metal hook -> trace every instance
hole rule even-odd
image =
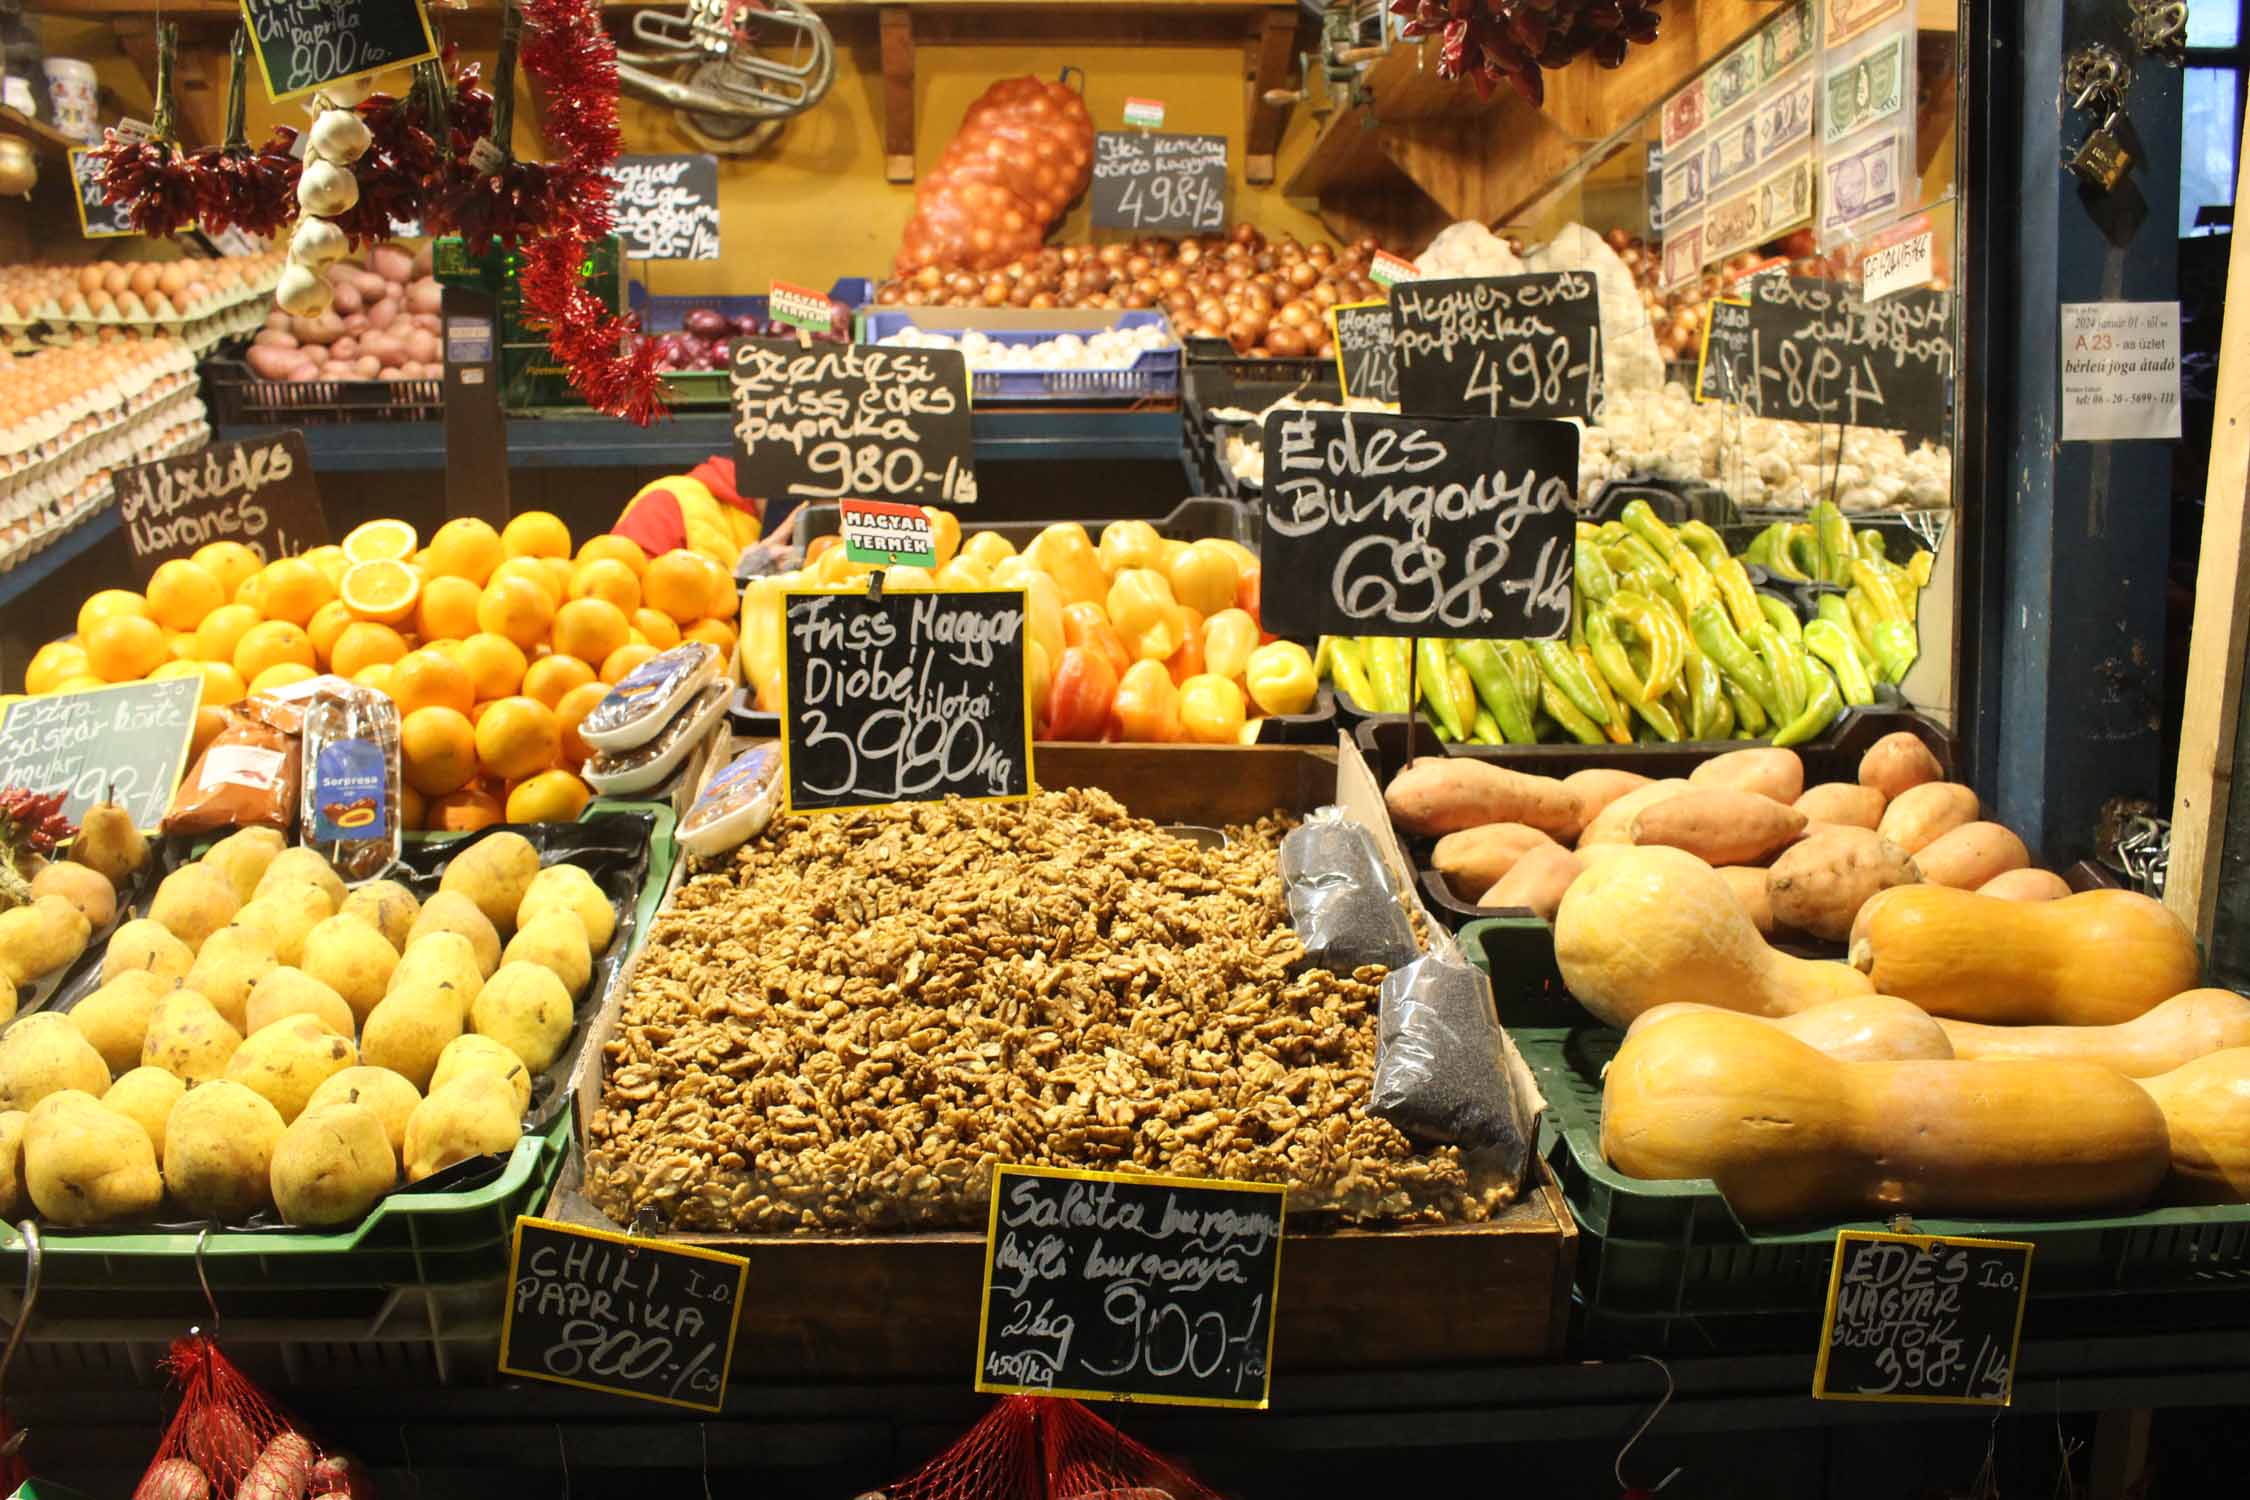
[[[554,1430],[557,1441],[559,1458],[561,1463],[563,1483],[562,1490],[563,1500],[570,1500],[571,1490],[570,1473],[567,1456],[567,1448],[562,1427],[556,1423]]]
[[[211,1315],[211,1329],[215,1333],[221,1321],[221,1316],[207,1276],[204,1257],[208,1240],[214,1226],[208,1222],[199,1232],[194,1251],[194,1267]]]
[[[1656,1405],[1627,1439],[1618,1452],[1612,1468],[1621,1492],[1632,1493],[1634,1488],[1623,1478],[1622,1467],[1625,1457],[1661,1414],[1675,1394],[1674,1380],[1665,1362],[1653,1356],[1642,1354],[1633,1357],[1655,1365],[1663,1375],[1665,1382],[1665,1391]],[[1682,1468],[1677,1467],[1651,1490],[1644,1493],[1653,1494],[1661,1491],[1678,1477]]]
[[[37,1223],[28,1219],[18,1226],[26,1244],[26,1272],[22,1301],[15,1321],[0,1352],[0,1390],[4,1390],[6,1375],[33,1314],[41,1283],[43,1263],[43,1245]],[[10,1435],[0,1447],[0,1458],[12,1457],[20,1451],[29,1434],[29,1428],[21,1428]]]
[[[701,1446],[702,1464],[702,1483],[705,1500],[713,1500],[710,1479],[710,1465],[708,1447],[708,1423],[699,1422],[699,1441]]]

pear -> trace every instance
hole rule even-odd
[[[120,890],[147,861],[149,846],[123,806],[106,799],[88,807],[70,851],[71,859],[103,875]]]

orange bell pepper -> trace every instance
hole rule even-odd
[[[1054,672],[1042,734],[1047,739],[1099,741],[1107,728],[1119,677],[1106,656],[1097,649],[1079,644],[1066,648]]]
[[[1175,684],[1182,683],[1189,677],[1201,674],[1206,670],[1206,659],[1202,640],[1204,617],[1192,608],[1181,605],[1181,645],[1166,661],[1167,669]]]
[[[1066,647],[1085,646],[1097,650],[1109,660],[1113,676],[1120,677],[1136,658],[1098,603],[1079,602],[1069,605],[1063,611],[1063,624]]]
[[[1052,688],[1053,662],[1040,642],[1028,639],[1025,643],[1025,664],[1027,691],[1032,720],[1035,726],[1047,719]]]
[[[1180,693],[1161,662],[1144,659],[1133,664],[1119,681],[1112,704],[1110,738],[1135,742],[1168,743],[1182,738]]]

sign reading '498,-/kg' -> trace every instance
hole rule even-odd
[[[732,348],[731,380],[737,447],[737,481],[742,493],[807,499],[865,498],[947,506],[973,503],[977,499],[967,370],[960,351],[738,338]]]

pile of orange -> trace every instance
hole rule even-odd
[[[389,518],[360,525],[339,544],[267,563],[243,543],[220,541],[157,568],[145,593],[109,588],[89,597],[78,612],[76,633],[41,646],[26,671],[31,694],[66,692],[131,680],[200,676],[203,682],[196,749],[221,727],[220,709],[253,693],[331,672],[388,694],[400,708],[408,827],[466,830],[497,821],[573,820],[591,796],[576,771],[591,754],[576,726],[617,680],[662,649],[693,639],[733,653],[737,596],[733,579],[709,557],[682,548],[651,559],[632,540],[604,533],[577,547],[559,517],[537,511],[516,515],[501,531],[473,518],[448,521],[423,544],[410,524]]]

